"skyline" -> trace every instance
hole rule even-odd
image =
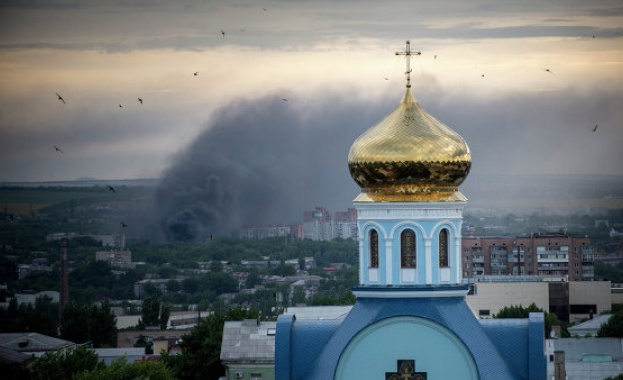
[[[346,207],[359,191],[347,171],[348,148],[358,136],[391,112],[399,103],[405,91],[405,58],[394,53],[404,51],[406,39],[422,55],[411,57],[412,92],[425,110],[464,137],[472,153],[472,169],[461,189],[468,189],[497,174],[623,175],[623,7],[615,1],[446,1],[438,2],[395,0],[381,3],[370,1],[187,1],[172,3],[165,1],[14,1],[2,2],[0,12],[0,182],[63,181],[87,178],[106,180],[159,178],[156,216],[161,228],[201,229],[237,225],[243,220],[282,220],[304,198],[309,206]]]

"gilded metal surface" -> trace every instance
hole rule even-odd
[[[357,197],[359,201],[454,201],[465,200],[464,196],[458,192],[458,187],[466,178],[471,166],[471,155],[465,140],[455,132],[429,114],[417,102],[408,88],[398,107],[379,123],[366,131],[351,146],[348,162],[351,175],[366,196]]]

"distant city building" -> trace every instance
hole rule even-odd
[[[116,251],[111,250],[109,251],[100,251],[96,252],[96,261],[104,261],[110,263],[111,267],[124,268],[129,268],[133,267],[132,258],[132,254],[130,250]]]
[[[598,380],[602,380],[608,378],[616,378],[621,372],[621,363],[623,360],[623,342],[621,338],[592,338],[567,338],[549,339],[546,341],[547,367],[547,379],[554,379],[555,369],[556,364],[562,365],[567,379]],[[556,354],[562,353],[561,363],[556,363]]]
[[[35,259],[29,264],[19,264],[17,269],[18,273],[18,279],[23,279],[29,276],[34,272],[51,272],[53,268],[51,265],[47,265],[47,259]]]
[[[259,269],[257,270],[262,270],[266,269],[270,267],[276,267],[280,265],[281,265],[281,261],[277,260],[258,260],[254,261],[250,260],[241,260],[240,264],[244,267],[249,269],[254,268]]]
[[[330,241],[339,238],[357,240],[357,214],[356,209],[350,208],[345,211],[338,211],[332,216],[330,211],[323,207],[317,207],[311,211],[304,211],[303,216],[303,230],[305,239],[317,241]]]
[[[570,281],[592,281],[594,277],[594,249],[588,237],[575,237],[564,234],[535,234],[527,237],[462,237],[462,266],[463,278],[476,278],[489,275],[528,275],[550,277],[564,277]]]
[[[13,351],[18,352],[36,357],[42,356],[46,353],[57,353],[63,355],[67,354],[75,348],[75,343],[41,334],[37,333],[21,332],[16,333],[4,333],[0,334],[0,346]]]
[[[611,309],[614,298],[610,281],[563,281],[552,278],[545,279],[537,276],[488,276],[484,278],[472,280],[466,300],[474,314],[481,319],[491,318],[498,313],[502,308],[512,306],[520,306],[527,307],[533,303],[539,308],[547,312],[553,312],[563,324],[578,323],[583,319],[590,318]]]
[[[18,305],[23,304],[28,304],[34,306],[38,297],[49,297],[53,303],[59,303],[59,292],[50,290],[48,291],[43,291],[39,292],[33,291],[24,291],[20,293],[15,293],[14,298]],[[11,297],[7,297],[5,302],[0,302],[0,308],[7,309],[9,306],[12,299]],[[6,290],[6,286],[0,286],[0,290]]]
[[[173,279],[145,279],[134,283],[134,293],[136,298],[142,298],[144,294],[145,285],[150,284],[155,287],[161,292],[166,295],[168,289],[167,287],[170,281],[174,281],[181,282],[184,278],[177,278]]]
[[[241,239],[260,239],[274,237],[285,237],[299,240],[303,238],[303,225],[269,225],[267,226],[260,226],[244,227],[239,230],[238,234]]]
[[[275,380],[274,360],[275,356],[275,345],[276,321],[261,321],[253,319],[248,319],[241,321],[229,321],[225,322],[221,347],[220,359],[226,369],[226,380]]]
[[[568,331],[571,337],[597,337],[602,325],[606,323],[610,318],[613,314],[603,314],[587,320],[579,324],[568,327]]]
[[[63,238],[71,239],[81,237],[89,237],[100,242],[104,246],[108,247],[125,248],[126,236],[118,234],[103,235],[85,234],[79,234],[72,232],[68,233],[57,233],[49,234],[45,237],[48,242],[61,240]]]

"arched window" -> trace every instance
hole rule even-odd
[[[369,253],[370,251],[369,267],[374,268],[379,268],[379,255],[378,232],[372,228],[369,235]]]
[[[416,247],[415,232],[410,229],[405,229],[401,234],[401,268],[416,268]]]
[[[448,267],[448,251],[449,253],[448,244],[448,231],[446,228],[442,228],[439,234],[439,267]]]

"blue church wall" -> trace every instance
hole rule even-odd
[[[476,380],[478,375],[474,360],[469,351],[460,339],[448,329],[428,319],[410,316],[398,316],[400,317],[387,318],[367,327],[353,338],[340,357],[335,377],[336,380],[359,379],[371,378],[374,373],[376,378],[384,378],[383,374],[397,372],[397,358],[414,361],[414,372],[422,372],[427,374],[430,378]]]
[[[530,313],[529,318],[513,319],[486,319],[479,321],[488,336],[497,347],[507,363],[514,373],[525,374],[546,373],[546,358],[544,354],[544,317],[543,313]],[[517,355],[517,351],[518,347],[524,348],[526,352],[522,355]],[[535,378],[539,377],[530,377],[530,379]]]
[[[452,333],[471,354],[474,360],[479,380],[511,380],[544,379],[546,372],[543,349],[544,345],[543,320],[537,320],[514,326],[512,321],[500,321],[500,330],[491,329],[487,331],[472,314],[463,297],[429,297],[425,298],[359,298],[348,316],[337,326],[334,321],[321,321],[312,328],[317,329],[303,334],[302,330],[309,330],[308,321],[298,321],[291,316],[280,316],[277,325],[276,358],[276,379],[332,379],[336,375],[343,353],[362,331],[376,323],[398,317],[417,316]],[[392,368],[399,359],[416,359],[416,371],[422,362],[416,357],[392,357],[390,362],[378,368]],[[509,323],[513,334],[522,336],[516,340],[511,340],[504,326]],[[382,356],[389,349],[381,343],[376,346],[377,354]],[[539,364],[526,368],[529,358]],[[372,351],[373,345],[365,343],[363,349]],[[354,362],[345,359],[349,369]],[[428,345],[435,345],[437,341],[433,340]],[[395,355],[403,355],[402,350]]]

